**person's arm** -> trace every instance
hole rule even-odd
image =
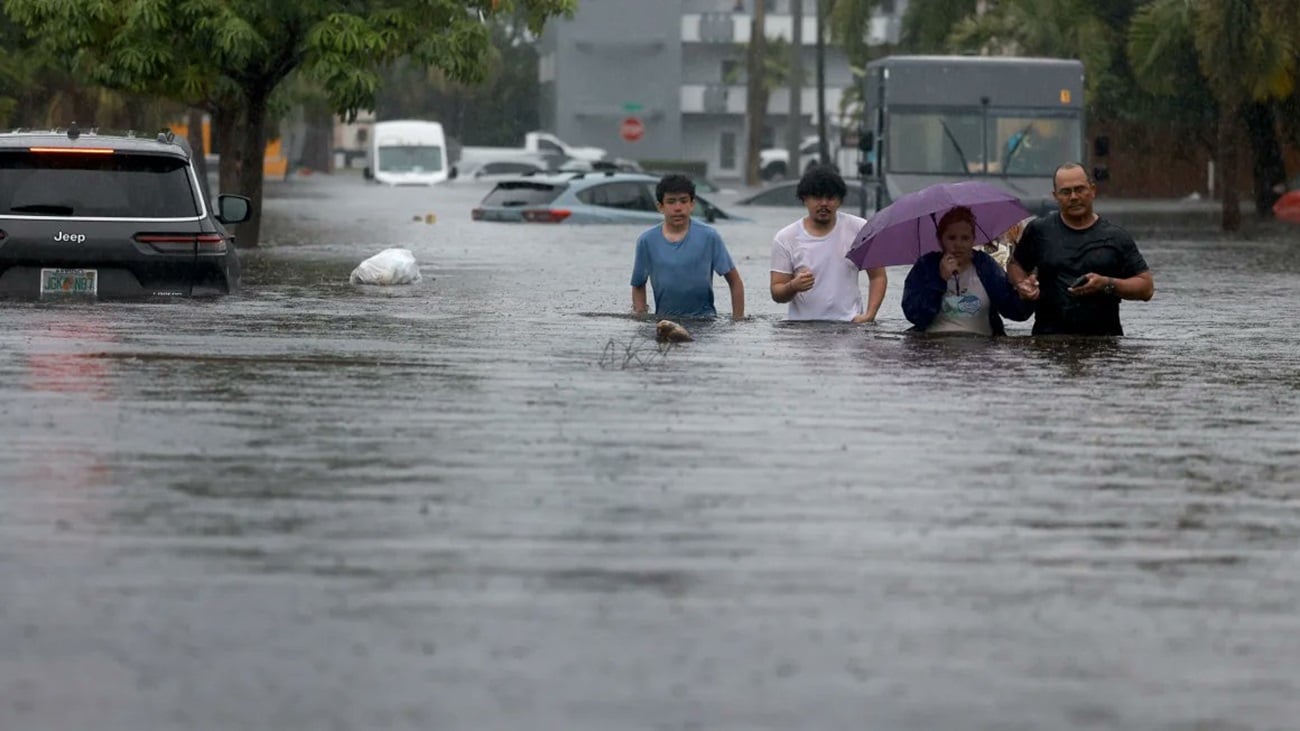
[[[1013,250],[1007,264],[1006,271],[1009,282],[1016,290],[1021,299],[1035,302],[1041,295],[1037,276],[1038,256],[1041,235],[1039,219],[1035,219],[1025,226],[1019,241]]]
[[[770,284],[770,293],[773,300],[778,303],[787,303],[794,299],[798,293],[812,288],[815,282],[814,276],[810,270],[804,268],[794,275],[776,271],[771,271]]]
[[[994,308],[1001,316],[1017,321],[1027,320],[1034,312],[1034,305],[1030,301],[1021,299],[1015,287],[1011,284],[1008,274],[1004,272],[992,256],[977,252],[973,260],[979,277]]]
[[[1149,270],[1128,278],[1114,280],[1114,295],[1122,299],[1149,301],[1154,296],[1154,281],[1153,276]]]
[[[1154,296],[1154,280],[1147,264],[1137,248],[1136,243],[1125,231],[1125,245],[1123,250],[1124,262],[1124,267],[1121,272],[1130,276],[1114,279],[1112,294],[1122,299],[1148,301]]]
[[[647,313],[648,309],[646,289],[644,285],[632,287],[632,308],[635,315],[643,315]]]
[[[1036,301],[1039,297],[1040,292],[1037,277],[1035,273],[1026,272],[1019,263],[1013,259],[1008,262],[1006,273],[1009,282],[1015,289],[1020,298],[1027,301]]]
[[[867,268],[868,282],[868,302],[865,313],[853,319],[854,323],[874,322],[884,298],[887,287],[887,273],[884,267]]]
[[[919,329],[924,330],[929,327],[942,308],[943,297],[948,283],[938,275],[938,255],[928,253],[914,264],[905,281],[902,303],[905,318]]]
[[[1091,272],[1084,275],[1089,278],[1086,283],[1068,290],[1073,296],[1087,296],[1099,294],[1110,294],[1120,299],[1149,301],[1154,293],[1154,283],[1152,275],[1149,270],[1127,278],[1114,278]],[[1113,291],[1107,292],[1108,286],[1113,286]]]
[[[632,307],[635,315],[644,315],[648,310],[647,299],[645,286],[649,278],[650,258],[648,246],[643,237],[638,239],[635,252],[633,273],[631,278],[632,296]]]
[[[745,307],[744,302],[744,286],[740,275],[737,269],[733,267],[724,276],[730,290],[732,309],[732,316],[733,320],[743,320]]]

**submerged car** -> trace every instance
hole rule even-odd
[[[66,130],[0,132],[0,297],[35,299],[74,296],[93,298],[133,298],[155,296],[205,296],[227,294],[238,287],[240,269],[231,234],[223,226],[246,220],[251,206],[247,197],[219,195],[217,212],[210,210],[187,143],[167,132],[150,137],[82,132],[74,126]]]
[[[754,194],[736,201],[736,205],[749,206],[802,208],[804,205],[797,195],[799,180],[773,184]],[[874,212],[873,195],[857,182],[847,182],[847,193],[840,208],[848,213],[858,214],[865,198],[867,203],[866,210],[868,214]]]
[[[656,208],[655,187],[660,178],[646,174],[605,171],[607,172],[564,172],[553,174],[526,176],[500,181],[471,213],[475,221],[593,224],[598,223],[641,223],[652,224],[664,220]],[[721,220],[746,220],[724,211],[698,194],[693,217],[710,222]]]

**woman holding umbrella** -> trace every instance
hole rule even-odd
[[[917,330],[929,333],[959,333],[989,336],[1006,334],[1001,317],[1023,322],[1033,314],[1033,304],[1021,299],[996,261],[986,253],[974,250],[976,219],[970,208],[959,206],[950,209],[937,221],[936,230],[940,251],[923,254],[914,264],[905,281],[902,303],[904,314]]]

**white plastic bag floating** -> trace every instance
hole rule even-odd
[[[353,284],[397,285],[417,283],[422,279],[415,259],[411,251],[404,248],[388,248],[360,263],[351,273],[349,281]]]

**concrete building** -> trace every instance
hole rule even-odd
[[[542,125],[569,143],[607,148],[611,155],[633,159],[703,161],[712,177],[738,177],[743,173],[745,141],[746,75],[745,44],[749,43],[753,2],[766,1],[766,37],[792,39],[791,2],[803,2],[801,55],[806,82],[801,95],[800,135],[816,132],[815,46],[816,0],[583,0],[573,18],[551,20],[539,44]],[[825,58],[827,126],[837,126],[841,99],[855,79],[843,54],[827,41]],[[771,92],[763,134],[764,146],[784,146],[789,116],[789,91],[786,87]],[[871,26],[870,43],[896,43],[907,0],[884,0]],[[640,138],[630,142],[622,133],[639,130]]]

